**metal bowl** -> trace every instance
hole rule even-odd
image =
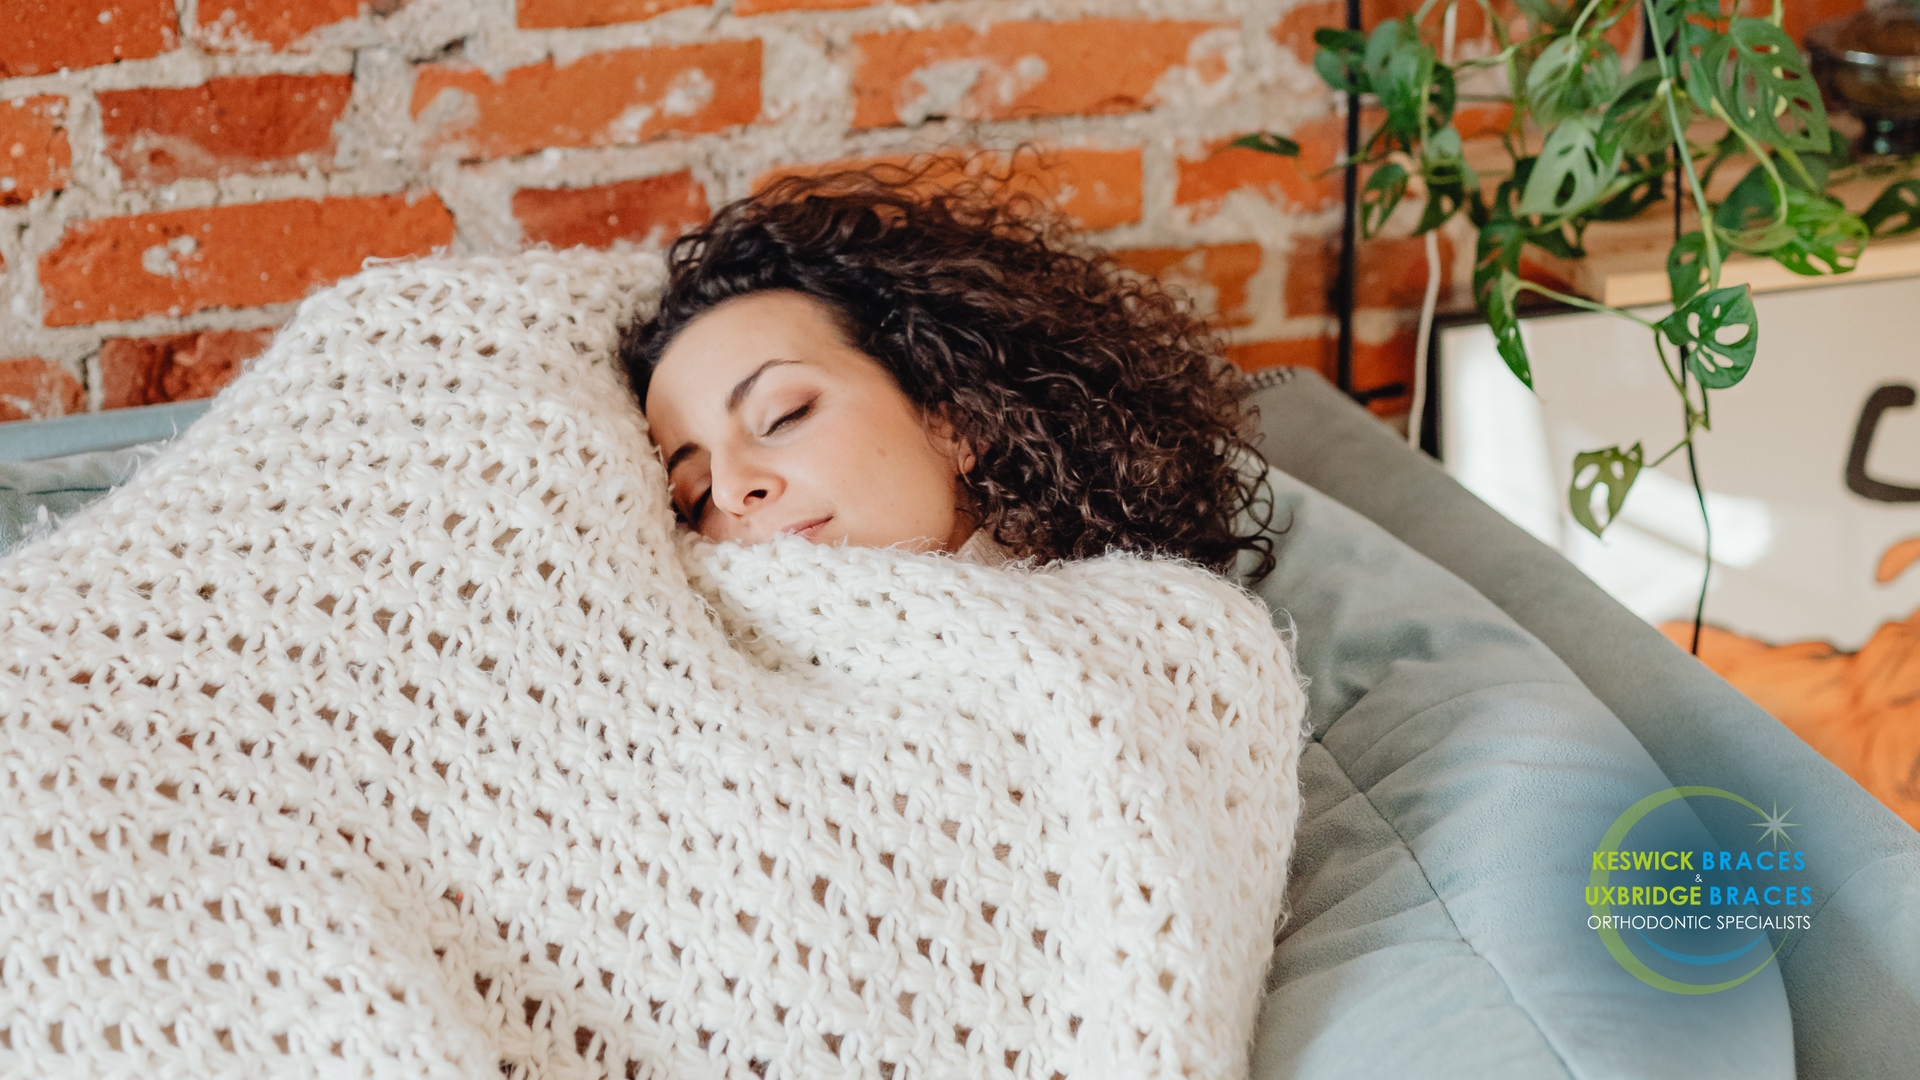
[[[1807,33],[1806,43],[1815,77],[1826,96],[1860,119],[1866,128],[1858,147],[1864,153],[1901,154],[1920,152],[1920,14],[1903,5],[1863,10],[1820,24]]]

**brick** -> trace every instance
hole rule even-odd
[[[1362,24],[1369,32],[1383,21],[1404,17],[1417,16],[1425,0],[1362,0]],[[1489,26],[1484,12],[1477,3],[1464,2],[1456,5],[1456,43],[1476,41],[1489,35]],[[1435,4],[1422,26],[1423,36],[1439,48],[1445,5]],[[1518,17],[1518,10],[1511,3],[1498,4],[1509,16]],[[1344,5],[1333,21],[1322,25],[1344,25]]]
[[[1195,301],[1198,310],[1220,328],[1245,326],[1254,320],[1248,287],[1251,279],[1262,267],[1262,250],[1258,244],[1244,243],[1213,246],[1119,250],[1112,253],[1123,266],[1182,290]]]
[[[67,98],[56,95],[44,95],[0,102],[0,207],[22,204],[42,192],[63,189],[70,179],[71,151],[65,124]]]
[[[791,11],[823,11],[846,10],[873,6],[886,0],[735,0],[734,14],[742,16]],[[924,2],[924,0],[892,0],[897,4],[908,5]]]
[[[1226,348],[1226,358],[1241,369],[1248,372],[1283,366],[1311,368],[1332,381],[1335,369],[1335,338],[1317,336],[1313,337],[1244,343]]]
[[[363,3],[376,15],[389,14],[398,9],[406,0],[306,0],[199,0],[195,37],[215,50],[253,51],[263,47],[272,51],[284,51],[320,28],[359,17]]]
[[[209,397],[226,384],[272,341],[274,328],[208,331],[158,337],[109,339],[102,344],[99,356],[103,395],[102,409],[132,407]]]
[[[1289,50],[1304,64],[1311,65],[1317,48],[1313,40],[1314,31],[1323,27],[1344,27],[1344,3],[1340,0],[1309,0],[1291,7],[1275,24],[1269,33],[1283,47]]]
[[[518,0],[516,7],[517,26],[530,29],[557,28],[582,28],[643,21],[672,10],[709,4],[712,0]]]
[[[1138,111],[1156,102],[1155,84],[1174,67],[1193,64],[1207,75],[1225,75],[1224,64],[1217,55],[1191,56],[1196,39],[1209,30],[1231,24],[1113,19],[1087,19],[1069,22],[1007,22],[980,31],[963,25],[912,31],[858,34],[854,38],[855,128],[916,124],[939,115],[982,120],[1059,115],[1103,115]]]
[[[352,86],[352,76],[342,75],[274,75],[221,78],[190,88],[144,88],[99,93],[107,152],[129,185],[161,185],[180,179],[297,171],[329,164],[334,146],[333,126],[345,112]]]
[[[513,194],[512,209],[529,243],[548,243],[559,249],[577,246],[604,248],[621,239],[661,246],[704,222],[711,216],[705,192],[689,171],[578,189],[522,189]]]
[[[1427,276],[1424,238],[1380,237],[1362,242],[1356,254],[1356,309],[1418,309],[1423,302]],[[1339,244],[1338,237],[1300,239],[1288,257],[1284,294],[1287,316],[1330,315],[1329,294],[1337,272]],[[1441,290],[1444,296],[1451,283],[1452,243],[1445,235],[1440,238]]]
[[[1186,208],[1195,223],[1218,214],[1234,191],[1245,191],[1285,209],[1308,213],[1340,205],[1342,175],[1336,170],[1345,138],[1344,116],[1329,115],[1299,125],[1289,134],[1302,147],[1299,157],[1285,157],[1231,146],[1231,137],[1208,141],[1197,155],[1176,158],[1175,206]],[[1460,109],[1455,122],[1463,138],[1497,136],[1508,124],[1512,107],[1503,105],[1470,105]],[[1362,114],[1362,139],[1383,120],[1382,112],[1368,107]]]
[[[454,220],[436,196],[429,195],[410,205],[405,197],[399,195],[240,204],[70,223],[58,245],[39,259],[46,325],[61,326],[165,314],[178,315],[215,307],[247,307],[298,300],[313,289],[358,271],[366,258],[418,255],[451,242]]]
[[[1321,27],[1340,27],[1345,25],[1345,4],[1339,0],[1308,0],[1289,9],[1270,31],[1272,37],[1306,64],[1311,64],[1317,48],[1312,39],[1313,31]],[[1369,31],[1387,19],[1417,15],[1424,0],[1362,0],[1362,27]],[[1490,37],[1485,11],[1476,3],[1464,2],[1457,5],[1455,40],[1457,45]],[[1436,5],[1423,25],[1423,37],[1439,48],[1444,5]],[[1510,16],[1517,15],[1517,9],[1510,3],[1495,3]]]
[[[1007,174],[1011,159],[1011,190],[1035,197],[1055,207],[1079,228],[1095,231],[1139,221],[1142,211],[1142,166],[1140,150],[1048,149],[1035,154],[1024,152],[1014,155],[958,150],[966,161],[966,175]],[[847,169],[916,170],[931,163],[936,167],[923,178],[928,188],[950,183],[964,175],[945,165],[952,159],[910,154],[900,154],[779,168],[759,177],[753,186],[756,191],[782,176],[819,174]]]
[[[1410,406],[1416,337],[1414,328],[1402,328],[1381,342],[1355,341],[1353,357],[1353,383],[1357,388],[1366,389],[1399,382],[1408,389],[1402,394],[1370,402],[1369,408],[1378,416],[1389,416],[1406,412]],[[1315,369],[1331,383],[1337,380],[1337,340],[1331,336],[1252,342],[1228,347],[1226,357],[1238,367],[1249,371],[1278,366],[1300,366]]]
[[[1339,204],[1341,176],[1333,170],[1344,142],[1344,118],[1329,116],[1301,124],[1290,134],[1301,146],[1299,157],[1285,157],[1230,146],[1230,138],[1209,142],[1197,157],[1182,157],[1176,161],[1175,205],[1188,208],[1195,221],[1216,215],[1232,192],[1244,189],[1280,206],[1308,212]],[[1379,121],[1368,109],[1362,125]]]
[[[1637,5],[1605,32],[1604,37],[1620,55],[1626,56],[1643,37],[1640,20],[1640,11]],[[1787,29],[1792,33],[1796,42],[1803,40],[1800,32],[1793,32],[1791,20],[1789,15]],[[1771,13],[1771,3],[1756,14],[1765,16]],[[1857,1],[1849,10],[1859,7]]]
[[[1377,416],[1390,416],[1406,412],[1411,406],[1417,331],[1410,325],[1396,331],[1387,340],[1376,342],[1356,341],[1353,354],[1353,379],[1355,386],[1361,389],[1380,387],[1395,382],[1401,383],[1407,389],[1401,394],[1371,401],[1368,408]]]
[[[64,68],[83,68],[154,56],[177,47],[178,23],[174,0],[5,0],[0,7],[0,78],[52,73]]]
[[[754,39],[594,53],[563,67],[547,62],[513,70],[496,82],[481,71],[464,65],[431,65],[420,70],[411,104],[412,116],[428,130],[427,144],[469,159],[518,155],[549,147],[594,147],[637,143],[661,134],[711,132],[749,123],[759,114],[761,102],[761,43]]]
[[[1509,104],[1464,105],[1455,111],[1454,126],[1463,139],[1496,137],[1511,125],[1513,109]]]
[[[37,357],[0,360],[0,421],[51,418],[85,411],[85,393],[80,383],[58,363]]]
[[[1344,26],[1345,10],[1342,0],[1308,0],[1289,9],[1269,32],[1277,42],[1310,65],[1316,49],[1311,37],[1316,28]],[[1494,42],[1486,12],[1478,3],[1463,2],[1456,5],[1455,45],[1463,46],[1471,42]],[[1417,15],[1425,0],[1362,0],[1362,27],[1369,32],[1386,19]],[[1631,10],[1608,30],[1605,37],[1623,56],[1639,37],[1639,11]],[[1795,29],[1795,5],[1820,6],[1835,13],[1859,9],[1862,0],[1789,0],[1786,9],[1786,28],[1798,41],[1807,26]],[[1517,39],[1524,38],[1527,30],[1517,7],[1509,0],[1496,0],[1492,5]],[[1440,48],[1444,5],[1435,5],[1422,27],[1422,38]],[[1768,0],[1748,0],[1749,14],[1764,15],[1772,10]]]

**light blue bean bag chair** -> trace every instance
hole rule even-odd
[[[1314,738],[1301,764],[1306,803],[1254,1054],[1253,1077],[1661,1078],[1920,1077],[1920,836],[1756,707],[1598,590],[1564,561],[1476,500],[1317,377],[1281,371],[1253,379],[1274,491],[1277,569],[1251,586],[1294,632],[1310,691]],[[1771,938],[1776,958],[1736,988],[1705,995],[1668,993],[1630,975],[1589,927],[1583,888],[1606,829],[1635,800],[1676,784],[1704,785],[1793,801],[1800,845],[1812,854],[1811,929]],[[0,549],[77,511],[101,491],[136,478],[140,442],[168,435],[204,408],[194,404],[0,427]],[[1750,846],[1746,820],[1705,814],[1685,825],[1700,848]]]

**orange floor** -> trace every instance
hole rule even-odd
[[[1843,652],[1826,643],[1811,642],[1774,646],[1710,626],[1703,629],[1699,658],[1779,720],[1916,828],[1920,828],[1920,614],[1919,610],[1905,620],[1884,624],[1858,653]],[[1691,641],[1692,623],[1663,624],[1661,630],[1685,649]]]

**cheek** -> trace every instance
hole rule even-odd
[[[949,528],[956,501],[954,468],[928,442],[918,426],[895,433],[895,437],[871,442],[869,453],[872,481],[864,484],[870,504],[894,518],[902,528],[943,531]]]
[[[822,439],[813,440],[787,473],[790,489],[804,487],[826,497],[852,533],[853,542],[879,546],[928,536],[944,541],[953,526],[956,507],[955,468],[931,443],[912,412],[877,406],[845,413],[822,427]]]

